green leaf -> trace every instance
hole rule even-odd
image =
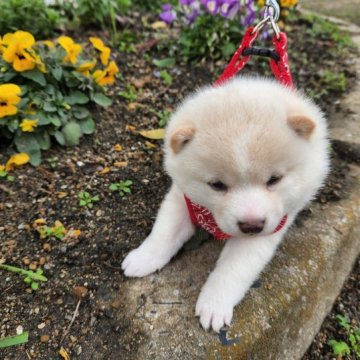
[[[112,100],[108,97],[101,93],[97,92],[98,93],[94,93],[93,97],[93,101],[99,105],[105,107],[107,107],[111,105],[112,104]]]
[[[0,177],[6,177],[8,174],[8,172],[4,170],[1,170],[0,173]]]
[[[62,126],[61,125],[61,121],[58,117],[53,116],[49,117],[50,122],[55,126],[58,127]]]
[[[118,189],[118,185],[116,184],[111,184],[109,187],[110,190],[113,191],[117,191]]]
[[[38,291],[39,286],[40,285],[36,282],[32,282],[31,285],[32,290],[36,291],[37,289]]]
[[[63,73],[63,71],[61,67],[57,67],[53,69],[52,69],[51,73],[57,81],[60,81]]]
[[[37,141],[35,136],[31,133],[27,134],[15,135],[15,144],[18,151],[27,153],[30,157],[30,161],[29,159],[30,164],[34,166],[38,166],[41,162],[41,156],[40,147]]]
[[[341,356],[350,354],[350,349],[346,342],[341,341],[339,342],[335,340],[329,340],[328,343],[332,348],[335,355],[341,355]]]
[[[344,327],[347,331],[348,330],[350,329],[350,325],[348,319],[345,317],[341,315],[337,315],[336,317],[339,321],[340,326]]]
[[[88,208],[92,209],[93,208],[93,204],[91,203],[89,203],[87,204]]]
[[[93,197],[90,199],[93,201],[99,201],[99,196],[97,195]]]
[[[154,59],[153,62],[154,65],[161,68],[167,68],[172,66],[175,65],[175,59],[173,58],[166,58],[162,59]]]
[[[50,102],[45,102],[43,108],[44,111],[49,112],[56,112],[57,108],[54,103]]]
[[[165,70],[163,70],[160,72],[160,76],[163,80],[166,85],[171,85],[173,80],[172,76]]]
[[[92,117],[88,117],[87,119],[79,121],[79,124],[83,134],[92,134],[95,130],[95,123]]]
[[[34,134],[39,145],[41,150],[47,150],[49,149],[51,145],[50,138],[49,134],[45,131],[42,131]]]
[[[65,102],[71,105],[78,104],[85,104],[89,102],[89,98],[82,92],[76,90],[71,92],[70,93],[69,95],[64,97],[64,102]]]
[[[60,145],[65,146],[66,143],[64,135],[61,131],[56,131],[54,134],[54,136],[57,141]]]
[[[16,73],[12,72],[9,73],[1,74],[1,77],[0,78],[2,83],[4,83],[8,82],[13,79],[16,75]]]
[[[24,282],[27,284],[30,284],[32,281],[32,279],[28,276],[24,278]]]
[[[79,201],[80,206],[84,206],[88,203],[84,200],[80,200],[80,203]]]
[[[236,48],[236,46],[232,43],[226,43],[221,49],[221,50],[223,57],[227,57],[231,55],[235,52]]]
[[[40,112],[38,115],[39,120],[38,122],[38,126],[40,126],[47,125],[51,123],[51,117],[44,113],[45,112]]]
[[[37,69],[33,69],[33,70],[22,72],[20,72],[21,76],[22,76],[35,82],[42,86],[45,86],[46,84],[46,80],[44,75]]]
[[[13,182],[14,180],[14,176],[8,175],[10,176],[7,176],[6,180],[10,182]]]
[[[13,346],[25,343],[29,342],[28,341],[28,337],[29,333],[27,331],[19,335],[11,336],[0,339],[0,348],[4,348],[6,347]]]
[[[73,146],[78,145],[80,140],[80,138],[82,135],[82,131],[80,127],[80,125],[75,122],[69,122],[63,127],[62,131],[64,135],[66,143],[66,145]]]
[[[90,113],[85,107],[77,106],[75,107],[74,107],[72,112],[75,118],[81,120],[86,118],[89,117]]]
[[[126,187],[125,187],[121,190],[125,193],[131,193],[131,189],[130,189]]]

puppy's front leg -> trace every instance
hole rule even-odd
[[[187,240],[193,235],[195,228],[191,221],[184,198],[183,194],[174,183],[169,192],[165,198],[158,213],[156,221],[150,234],[138,248],[132,251],[127,255],[122,264],[122,268],[126,276],[133,277],[140,277],[145,276],[161,268],[169,262],[171,258],[175,255]]]
[[[229,326],[233,315],[233,309],[235,305],[239,303],[265,266],[272,257],[281,238],[281,234],[274,234],[268,237],[248,238],[244,239],[232,238],[228,240],[217,263],[216,267],[209,277],[202,289],[196,305],[196,315],[200,317],[201,325],[206,329],[213,328],[217,333],[225,324]]]

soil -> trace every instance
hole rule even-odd
[[[140,334],[129,330],[131,325],[121,293],[124,277],[120,268],[121,262],[129,250],[137,247],[150,231],[159,205],[170,183],[168,176],[163,172],[161,142],[143,139],[131,126],[138,130],[159,128],[159,119],[153,111],[173,110],[182,98],[202,85],[211,83],[225,63],[225,59],[214,63],[209,59],[196,66],[179,63],[167,70],[173,78],[172,85],[165,85],[151,59],[167,56],[151,47],[151,31],[144,25],[130,23],[131,28],[138,36],[139,42],[148,46],[147,52],[142,45],[137,52],[122,53],[113,51],[113,56],[122,72],[122,78],[115,87],[109,90],[114,103],[109,109],[93,110],[98,129],[94,135],[83,138],[79,147],[71,148],[55,147],[43,154],[43,163],[38,167],[24,166],[13,172],[14,182],[0,181],[0,261],[12,265],[27,268],[30,263],[33,268],[42,267],[48,280],[36,292],[30,289],[19,275],[2,271],[0,281],[1,300],[0,338],[14,335],[18,326],[30,331],[28,344],[0,350],[0,359],[57,359],[60,348],[64,347],[72,359],[119,359],[115,354],[122,354],[123,359],[135,359],[138,341],[145,341]],[[328,36],[317,38],[302,36],[311,25],[306,20],[296,20],[291,26],[289,34],[289,53],[296,85],[311,94],[319,94],[317,101],[326,113],[339,110],[339,97],[343,94],[337,89],[329,88],[325,94],[321,76],[323,69],[328,68],[335,73],[345,73],[350,88],[354,77],[351,67],[351,55],[339,50],[336,43]],[[344,314],[359,322],[359,289],[356,288],[360,267],[358,262],[341,295],[304,359],[331,359],[330,349],[325,342],[332,337],[337,339],[343,334],[335,319],[336,314]],[[316,201],[322,202],[337,201],[346,195],[347,171],[352,158],[341,157],[334,151],[332,173]],[[41,239],[34,223],[38,219],[45,219],[47,225],[52,227],[57,219],[68,229],[81,230],[81,236],[65,236],[62,240],[52,237]],[[125,196],[109,191],[109,185],[123,180],[132,180],[131,193]],[[91,209],[79,206],[78,193],[84,191],[100,196]],[[131,82],[138,91],[137,99],[131,102],[118,95]],[[264,72],[266,62],[257,59],[256,65],[249,65],[244,72]],[[1,145],[0,163],[4,163],[13,150]],[[68,329],[78,303],[80,313]],[[114,149],[116,144],[121,144],[121,152]],[[312,216],[309,210],[304,212],[301,216]],[[91,32],[103,38],[107,34]],[[149,17],[149,23],[157,19]]]

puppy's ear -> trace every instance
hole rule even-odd
[[[310,139],[312,133],[315,128],[315,124],[312,120],[305,116],[300,115],[296,115],[294,116],[290,116],[288,119],[288,123],[290,126],[298,135],[307,140]]]
[[[174,152],[176,154],[180,152],[189,141],[194,137],[195,131],[195,127],[191,125],[187,125],[176,130],[170,137],[170,146]]]

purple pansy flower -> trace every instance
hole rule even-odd
[[[201,0],[202,5],[206,8],[207,11],[213,15],[217,14],[219,10],[220,4],[221,6],[221,1],[217,0]]]
[[[168,24],[170,24],[175,20],[177,16],[175,11],[172,9],[172,5],[170,4],[164,4],[162,7],[163,12],[160,15],[160,19]]]
[[[179,4],[183,6],[185,5],[186,6],[190,6],[197,0],[179,0]]]
[[[182,7],[186,20],[187,23],[189,24],[193,23],[198,16],[201,15],[200,4],[199,0],[179,0],[179,2]]]
[[[247,0],[245,1],[246,11],[246,15],[241,17],[241,23],[244,27],[248,27],[252,25],[256,19],[257,16],[255,4],[255,0]]]
[[[192,24],[201,13],[199,10],[195,9],[193,9],[190,13],[186,14],[186,18],[188,22],[188,23]]]
[[[222,3],[220,7],[220,13],[223,17],[231,19],[233,19],[237,13],[240,7],[239,0],[222,0]]]

